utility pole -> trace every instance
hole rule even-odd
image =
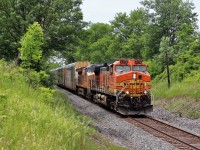
[[[171,85],[170,77],[169,62],[169,53],[172,49],[171,45],[170,47],[171,43],[169,37],[164,37],[166,36],[162,37],[161,43],[160,44],[160,48],[159,50],[162,54],[163,52],[163,59],[165,60],[167,72],[168,87],[169,89]]]
[[[171,85],[170,76],[169,66],[169,62],[168,51],[166,49],[166,65],[167,73],[168,85],[168,89],[169,89]]]

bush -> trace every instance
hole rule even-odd
[[[163,70],[163,66],[161,62],[154,60],[150,60],[152,61],[146,61],[145,63],[149,64],[148,65],[149,72],[152,78],[156,77],[155,76],[160,74]]]

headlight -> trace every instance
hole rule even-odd
[[[144,94],[147,94],[147,91],[144,91]]]
[[[134,72],[133,76],[133,79],[136,79],[136,74]]]
[[[129,93],[129,91],[126,91],[127,96]]]

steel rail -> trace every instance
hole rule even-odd
[[[189,143],[188,143],[173,136],[165,132],[155,128],[155,127],[152,126],[152,124],[147,124],[150,122],[145,123],[139,120],[141,119],[139,118],[136,119],[132,117],[129,117],[125,119],[127,120],[127,121],[139,127],[142,125],[145,131],[146,130],[149,128],[149,129],[154,130],[154,132],[161,134],[168,137],[163,137],[166,139],[168,138],[168,140],[167,141],[172,144],[176,147],[180,148],[181,149],[189,149],[187,148],[194,150],[192,149],[196,150],[200,150],[200,148],[194,146]],[[154,123],[156,122],[160,123],[163,127],[166,126],[174,130],[177,130],[178,132],[182,132],[182,133],[190,135],[190,136],[198,138],[200,142],[200,137],[196,135],[186,131],[170,125],[158,120],[151,117],[148,117],[147,115],[147,119],[149,119],[153,121]],[[152,133],[154,136],[159,137],[161,136],[155,135],[155,133]],[[139,123],[139,125],[137,124],[135,123]],[[170,137],[170,142],[169,140]],[[174,143],[175,142],[177,143]],[[178,144],[180,145],[177,145]]]

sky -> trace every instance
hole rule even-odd
[[[109,21],[114,20],[115,14],[121,12],[125,12],[128,14],[129,14],[131,10],[137,9],[137,7],[141,7],[142,6],[140,3],[141,0],[83,0],[83,3],[81,7],[84,16],[83,20],[89,22],[87,21],[91,21],[93,23],[98,23],[96,22],[105,23],[109,23]],[[196,8],[194,10],[198,15],[198,25],[200,28],[200,0],[192,0]]]

